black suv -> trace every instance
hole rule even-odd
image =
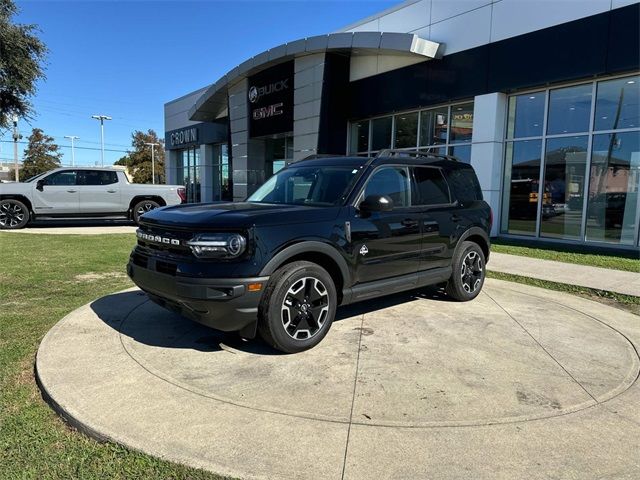
[[[244,338],[254,338],[257,331],[269,344],[282,351],[292,353],[315,347],[327,333],[339,306],[422,286],[444,283],[447,295],[462,302],[475,298],[482,288],[490,246],[491,210],[483,198],[473,167],[446,156],[387,150],[373,158],[353,157],[310,158],[294,163],[274,175],[244,202],[181,205],[157,209],[142,216],[127,274],[153,301],[198,322],[223,331],[239,331]]]

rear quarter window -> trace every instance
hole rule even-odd
[[[447,179],[455,197],[458,201],[462,203],[483,200],[481,188],[474,170],[470,167],[460,165],[458,168],[450,170],[447,175]]]

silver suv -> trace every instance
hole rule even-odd
[[[24,182],[0,184],[0,229],[20,229],[36,218],[65,218],[122,217],[131,219],[138,223],[140,216],[146,212],[162,206],[180,204],[186,200],[185,187],[175,185],[130,184],[124,169],[79,167],[75,168],[59,168],[31,178]]]

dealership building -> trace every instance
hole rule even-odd
[[[486,201],[492,206],[495,218],[492,235],[638,249],[640,214],[640,5],[637,1],[617,0],[554,1],[542,0],[410,0],[332,33],[293,40],[283,45],[264,45],[265,51],[249,59],[238,59],[239,65],[209,85],[165,104],[165,134],[168,182],[186,185],[191,203],[224,200],[242,201],[281,167],[314,154],[371,155],[388,148],[449,154],[475,166]]]

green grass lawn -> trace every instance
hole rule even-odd
[[[640,272],[640,259],[636,252],[635,257],[631,252],[627,255],[602,253],[597,254],[593,253],[585,253],[577,251],[571,251],[570,247],[559,245],[552,248],[544,246],[527,246],[515,245],[501,239],[492,241],[491,251],[496,252],[524,256],[532,258],[537,258],[577,264],[634,272]]]
[[[127,258],[136,238],[132,235],[79,236],[75,235],[42,235],[0,232],[0,479],[107,479],[147,478],[152,479],[217,479],[221,477],[199,470],[191,469],[148,456],[111,443],[99,443],[65,425],[41,398],[33,373],[34,358],[40,341],[49,329],[67,313],[103,295],[132,286],[125,273]]]

